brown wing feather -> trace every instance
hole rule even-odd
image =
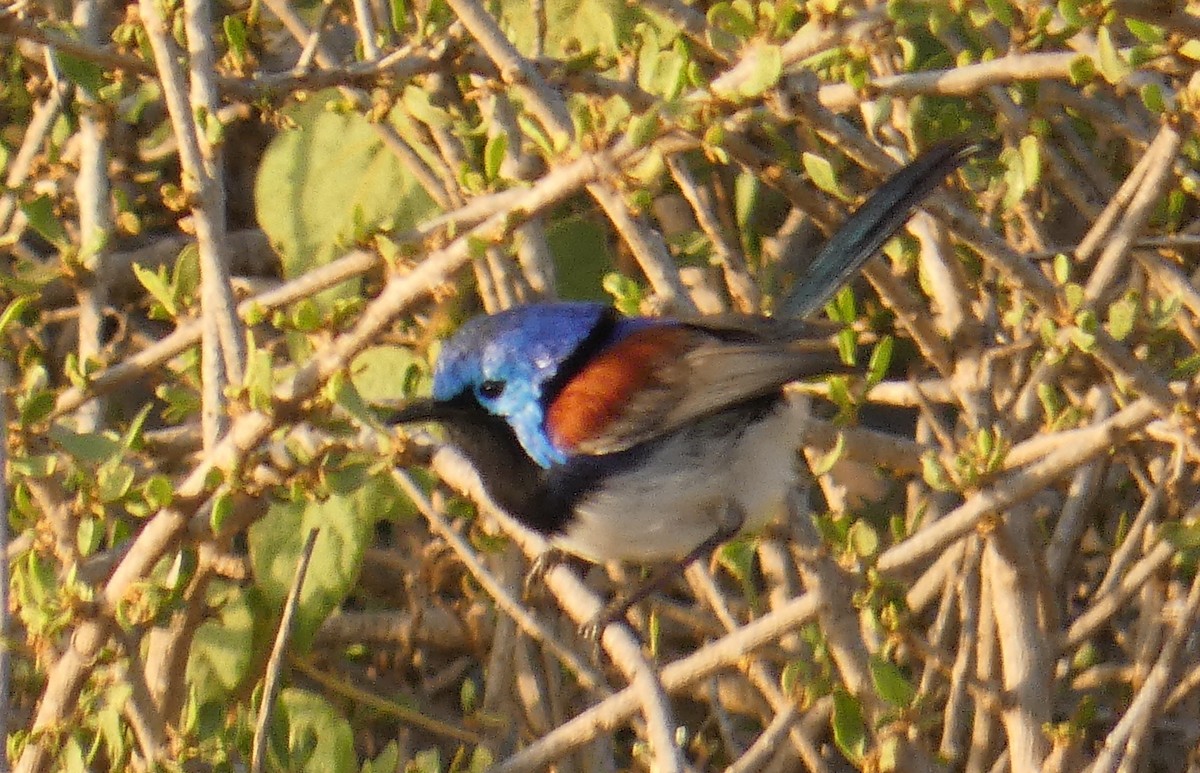
[[[594,359],[559,394],[548,408],[546,427],[554,444],[568,453],[596,455],[621,451],[729,406],[776,392],[786,383],[842,369],[833,345],[827,340],[761,341],[759,330],[722,324],[711,330],[701,325],[650,329],[634,333]]]

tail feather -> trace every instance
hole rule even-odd
[[[886,180],[867,201],[852,214],[825,245],[796,283],[792,292],[776,309],[775,316],[779,318],[803,318],[822,307],[852,275],[856,273],[911,216],[916,207],[941,184],[945,177],[987,146],[988,142],[959,140],[936,144]]]

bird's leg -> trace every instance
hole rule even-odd
[[[608,603],[594,616],[580,627],[581,636],[598,644],[599,638],[607,625],[623,619],[632,607],[663,587],[671,580],[683,572],[693,561],[709,555],[718,547],[738,534],[745,522],[745,514],[740,508],[730,503],[723,508],[723,516],[715,532],[680,559],[660,567],[628,594],[618,596]]]
[[[522,594],[523,599],[527,601],[532,598],[535,590],[542,587],[545,577],[550,571],[560,564],[566,561],[568,557],[566,553],[557,547],[550,547],[538,555],[534,560],[530,569],[524,579]]]

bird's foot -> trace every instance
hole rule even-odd
[[[528,601],[541,591],[546,575],[557,566],[567,560],[568,556],[565,552],[557,548],[551,547],[541,553],[534,559],[530,568],[525,577],[522,590],[522,599]]]

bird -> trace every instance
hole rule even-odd
[[[743,531],[759,529],[779,516],[798,475],[796,450],[801,446],[807,412],[787,395],[784,385],[845,369],[833,346],[806,317],[823,306],[904,223],[941,181],[987,144],[959,139],[934,145],[885,181],[845,222],[808,265],[772,316],[725,314],[691,317],[623,316],[605,303],[585,301],[537,301],[469,319],[442,346],[433,370],[431,397],[405,403],[387,418],[391,425],[433,423],[443,427],[447,441],[470,461],[490,498],[518,521],[548,537],[555,549],[594,562],[666,563],[665,571],[604,607],[583,629],[595,637],[673,574]]]

